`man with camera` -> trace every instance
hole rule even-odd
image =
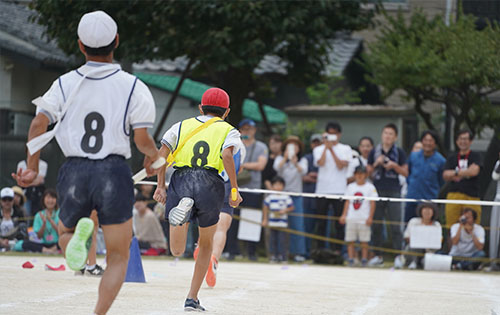
[[[368,158],[367,172],[372,178],[374,184],[380,197],[392,197],[399,198],[401,195],[401,188],[399,179],[399,175],[406,177],[408,176],[408,167],[404,150],[397,146],[396,142],[398,134],[398,127],[392,123],[388,123],[382,130],[381,143],[376,146],[371,152]],[[380,221],[384,220],[395,222],[401,222],[401,205],[394,202],[380,201],[376,203],[376,208],[373,221]],[[401,249],[403,240],[401,226],[396,224],[391,224],[391,234],[393,249]],[[374,246],[382,247],[383,239],[383,225],[379,224],[372,224],[372,241]],[[370,260],[369,265],[379,265],[383,264],[383,259],[379,252]],[[395,261],[395,267],[399,268],[403,266],[402,256],[398,255]]]
[[[348,170],[348,166],[352,158],[352,151],[350,146],[340,143],[341,133],[341,125],[337,122],[329,122],[326,126],[323,138],[323,144],[313,149],[314,164],[318,167],[318,175],[315,193],[320,194],[327,194],[344,195],[347,187]],[[317,214],[323,215],[327,215],[330,207],[332,205],[334,216],[340,217],[343,210],[343,200],[320,198],[317,201]],[[344,240],[344,229],[346,228],[337,221],[335,223],[335,239]],[[318,234],[322,236],[328,236],[326,232],[326,220],[321,219],[316,222]],[[326,248],[325,242],[319,241],[316,248]],[[340,250],[340,245],[335,245],[337,250]]]
[[[485,229],[480,225],[475,223],[477,216],[477,212],[471,208],[465,208],[462,216],[460,217],[459,222],[452,225],[450,231],[452,246],[449,255],[453,256],[468,257],[486,257],[485,252],[483,251],[485,239]],[[463,260],[454,260],[453,265],[455,269],[464,270],[476,270],[480,264],[480,262]]]

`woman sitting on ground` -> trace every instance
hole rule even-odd
[[[408,223],[407,227],[404,233],[404,238],[406,242],[406,249],[413,252],[422,253],[431,253],[436,251],[435,249],[431,249],[413,248],[410,247],[410,237],[415,229],[419,226],[432,226],[442,232],[440,223],[436,220],[437,216],[437,205],[430,203],[422,203],[416,208],[417,217],[412,218]],[[406,259],[408,264],[408,269],[415,269],[418,267],[423,267],[422,262],[424,257],[420,256],[406,255]]]
[[[40,243],[32,241],[25,241],[21,244],[24,251],[41,252],[49,254],[55,254],[59,253],[58,239],[59,237],[58,231],[59,211],[57,201],[57,192],[53,189],[46,189],[42,197],[42,207],[44,210],[39,211],[35,216],[33,226],[34,231],[40,241]]]

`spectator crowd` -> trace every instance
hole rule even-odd
[[[344,257],[350,265],[374,266],[383,264],[388,255],[378,250],[370,251],[369,247],[379,248],[386,247],[418,253],[439,252],[454,256],[453,267],[459,269],[476,270],[480,265],[462,257],[485,257],[485,229],[480,225],[482,212],[481,206],[471,205],[447,204],[441,209],[433,203],[374,201],[367,200],[363,197],[404,197],[422,200],[437,199],[444,187],[449,200],[479,200],[479,174],[483,166],[480,153],[471,150],[474,135],[468,130],[459,131],[455,140],[458,151],[443,157],[439,151],[439,136],[433,131],[424,131],[409,155],[398,145],[398,127],[391,123],[382,128],[379,141],[368,136],[360,138],[356,150],[342,142],[342,126],[337,122],[328,122],[322,134],[314,134],[307,140],[293,135],[283,138],[279,135],[271,135],[268,144],[257,140],[258,130],[256,122],[246,118],[237,125],[247,152],[237,178],[241,188],[262,188],[278,192],[309,193],[354,196],[358,199],[304,198],[296,195],[241,193],[244,201],[239,207],[263,210],[264,246],[248,241],[241,243],[237,240],[239,222],[234,219],[228,232],[225,257],[229,259],[241,254],[240,245],[244,245],[246,256],[255,261],[264,248],[272,262],[293,260],[301,262],[312,257],[314,252],[329,250],[336,255]],[[0,235],[0,249],[51,253],[58,253],[58,207],[56,190],[44,187],[48,166],[45,161],[40,161],[40,173],[33,187],[25,189],[16,186],[1,188]],[[138,185],[133,218],[133,229],[142,253],[146,255],[168,254],[168,224],[164,219],[165,207],[152,199],[153,185]],[[500,232],[500,207],[493,207],[491,215],[489,253],[491,259],[499,258]],[[431,227],[441,231],[443,241],[440,249],[416,247],[419,232]],[[395,267],[421,268],[424,262],[418,255],[395,255],[394,260]],[[194,226],[189,233],[186,255],[192,254],[198,235]],[[500,159],[493,169],[492,180],[500,180]],[[500,201],[500,185],[497,185],[496,201]],[[315,234],[323,238],[312,240],[307,234]],[[17,168],[26,168],[26,161],[20,161]],[[338,240],[332,243],[324,240],[329,237]],[[498,265],[493,263],[490,268],[498,270]],[[297,233],[287,233],[288,228]]]

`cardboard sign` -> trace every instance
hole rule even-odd
[[[248,241],[258,242],[260,241],[262,226],[261,228],[262,216],[262,211],[258,210],[251,209],[245,208],[241,208],[240,213],[241,220],[239,221],[238,239]]]

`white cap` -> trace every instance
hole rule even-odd
[[[108,46],[115,38],[117,34],[117,24],[109,15],[102,11],[94,11],[83,15],[79,23],[77,32],[79,38],[85,46],[92,48],[96,48]]]
[[[9,187],[4,187],[0,192],[0,198],[9,197],[14,198],[14,191],[13,189]]]

